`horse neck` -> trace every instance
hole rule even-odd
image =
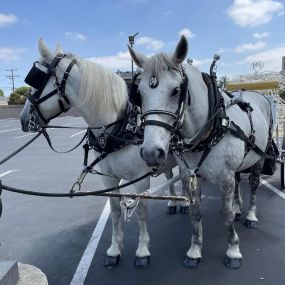
[[[209,106],[208,97],[208,91],[206,85],[203,80],[201,73],[196,68],[189,66],[186,71],[189,81],[188,89],[190,93],[191,98],[191,102],[190,106],[187,106],[185,113],[185,119],[183,125],[182,132],[185,136],[190,137],[194,136],[202,127],[204,127],[208,119]]]
[[[125,109],[128,99],[128,95],[125,82],[118,76],[106,70],[102,67],[95,63],[81,63],[79,69],[79,77],[77,80],[77,87],[73,90],[77,89],[77,93],[73,92],[71,101],[74,106],[86,121],[88,125],[92,127],[103,126],[115,121],[119,118]],[[93,72],[93,77],[89,75]],[[87,79],[83,77],[87,75]],[[84,70],[85,67],[88,70]],[[84,84],[84,87],[81,85]]]

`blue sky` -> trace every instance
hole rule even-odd
[[[24,78],[33,63],[38,57],[37,41],[39,37],[43,37],[48,47],[54,49],[59,42],[64,51],[68,51],[80,56],[97,62],[113,70],[130,70],[130,60],[127,50],[128,35],[139,32],[135,45],[136,50],[146,54],[152,54],[162,51],[169,52],[173,51],[181,33],[185,34],[189,41],[189,48],[188,57],[194,59],[194,63],[203,71],[208,71],[213,54],[218,52],[222,55],[218,68],[218,76],[227,76],[232,77],[236,75],[251,72],[250,64],[255,61],[264,61],[264,70],[281,71],[281,57],[285,55],[285,0],[221,0],[217,1],[209,0],[100,0],[93,1],[51,0],[42,1],[36,0],[0,0],[0,87],[8,96],[11,89],[11,82],[4,77],[9,74],[5,69],[16,68],[18,77],[15,82],[16,87],[22,86]]]

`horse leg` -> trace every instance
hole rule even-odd
[[[201,203],[201,188],[199,185],[196,190],[195,196],[194,198],[196,199],[193,205],[187,205],[190,210],[190,216],[193,228],[192,232],[191,245],[190,249],[188,251],[184,260],[184,265],[185,267],[193,269],[199,266],[201,259],[202,242],[203,238],[202,231],[202,226]],[[185,187],[189,187],[190,182],[189,178],[186,178],[184,182]]]
[[[168,202],[168,206],[167,213],[171,215],[175,214],[176,212],[177,207],[176,202],[176,201],[169,200]],[[173,178],[173,172],[174,171],[170,170],[166,172],[165,171],[165,175],[168,181],[169,180],[172,178]],[[175,187],[173,183],[171,186],[170,184],[170,195],[173,196],[177,196],[175,191]]]
[[[187,188],[190,182],[190,177],[186,177],[181,180],[182,182],[182,196],[187,197],[188,193],[187,195]],[[189,212],[189,202],[187,201],[182,201],[180,207],[180,213],[184,214]]]
[[[249,177],[250,189],[250,203],[249,208],[246,219],[245,225],[249,228],[256,228],[258,224],[258,220],[256,216],[257,209],[256,208],[256,191],[258,186],[260,182],[260,173],[262,169],[264,161],[265,160],[261,159],[256,164],[252,166],[251,171],[251,173]]]
[[[123,234],[121,223],[121,212],[120,199],[118,198],[110,198],[111,217],[112,219],[112,240],[111,245],[107,251],[107,256],[104,263],[104,266],[109,268],[118,265],[121,253]],[[119,180],[113,181],[108,180],[103,178],[105,180],[104,183],[106,187],[111,187],[119,185]]]
[[[241,174],[237,172],[235,175],[235,191],[234,196],[233,207],[235,214],[235,220],[240,220],[241,216],[241,212],[243,203],[240,189],[240,185],[239,184],[241,180],[240,175]]]
[[[138,219],[139,227],[139,244],[136,252],[136,256],[134,264],[136,268],[144,268],[148,266],[150,262],[150,260],[149,243],[150,239],[147,228],[147,215],[146,200],[142,199],[141,199],[138,204],[136,210],[136,214]],[[149,188],[150,184],[150,180],[149,179],[145,179],[135,185],[137,193],[141,193],[142,192]]]
[[[226,255],[225,262],[225,266],[231,269],[238,269],[241,265],[242,256],[239,247],[239,238],[235,230],[234,224],[235,214],[233,207],[233,203],[235,187],[235,180],[233,176],[228,182],[221,186],[223,193],[223,203],[225,223],[227,229],[229,246]]]

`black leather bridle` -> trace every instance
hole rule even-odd
[[[71,70],[76,63],[76,58],[72,59],[67,68],[60,83],[58,79],[56,73],[56,68],[59,63],[65,56],[65,54],[57,54],[56,56],[50,64],[44,63],[34,62],[33,66],[27,75],[24,82],[36,89],[36,92],[28,96],[28,100],[31,102],[32,106],[30,113],[31,119],[35,115],[34,112],[35,111],[42,121],[46,124],[52,119],[58,116],[62,113],[67,111],[71,107],[68,99],[65,93],[65,86]],[[40,109],[39,105],[50,98],[50,97],[58,95],[58,103],[60,108],[60,112],[50,118],[46,118],[42,113]],[[44,89],[51,76],[55,76],[55,82],[56,88],[49,93],[43,96],[42,95]],[[38,66],[42,66],[47,70],[46,72],[39,68]]]
[[[149,110],[141,114],[142,125],[143,127],[148,125],[152,125],[161,127],[166,129],[172,133],[170,134],[174,134],[177,130],[181,128],[184,114],[187,94],[188,94],[188,103],[190,106],[190,101],[191,99],[190,94],[188,90],[188,78],[186,74],[182,68],[181,74],[182,78],[182,81],[180,85],[180,95],[179,100],[178,107],[175,113],[169,111],[163,110]],[[173,118],[174,120],[173,124],[172,125],[158,120],[146,120],[145,118],[149,115],[157,115],[157,114],[161,115],[165,115]]]

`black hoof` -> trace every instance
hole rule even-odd
[[[235,221],[239,221],[240,220],[242,215],[240,214],[242,213],[236,213],[235,216]]]
[[[150,263],[150,256],[147,256],[143,257],[136,257],[135,260],[134,264],[136,268],[146,268]]]
[[[180,213],[183,214],[189,213],[189,206],[180,206]]]
[[[240,258],[230,258],[227,256],[226,255],[224,263],[227,268],[232,269],[236,269],[240,268],[242,259]]]
[[[176,211],[177,207],[175,206],[168,206],[168,209],[167,214],[172,215],[176,214]]]
[[[247,228],[255,229],[258,228],[258,222],[256,221],[251,221],[247,219],[246,218],[245,225]]]
[[[190,258],[187,256],[186,256],[183,263],[185,267],[192,269],[197,268],[200,264],[201,258]]]
[[[121,255],[119,255],[115,257],[111,256],[107,256],[104,263],[104,266],[110,268],[117,266],[119,264],[120,256]]]

